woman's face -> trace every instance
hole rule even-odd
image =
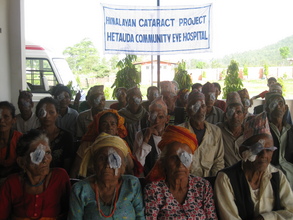
[[[164,162],[167,176],[168,179],[179,179],[188,177],[189,173],[190,166],[188,167],[185,166],[181,161],[179,157],[178,152],[186,151],[187,153],[192,154],[192,152],[188,145],[182,143],[176,142],[175,142],[168,146],[168,149],[166,153],[165,160]]]
[[[11,128],[16,121],[16,119],[12,117],[12,115],[10,109],[5,107],[1,107],[3,108],[0,108],[0,132],[3,132],[10,131]]]
[[[50,103],[45,103],[39,111],[38,116],[39,120],[41,124],[41,125],[46,126],[54,125],[56,120],[58,116],[58,114],[55,105]],[[45,114],[40,114],[40,111],[45,112]]]
[[[118,180],[120,177],[125,171],[125,164],[123,152],[118,149],[114,147],[104,147],[95,152],[94,157],[94,167],[97,179],[98,179],[104,182],[105,181],[111,181]],[[121,165],[117,170],[113,168],[111,168],[108,160],[109,156],[109,155],[112,151],[113,150],[120,156],[121,160]]]
[[[118,124],[117,120],[114,116],[110,115],[109,115],[105,117],[102,117],[99,123],[99,127],[100,133],[103,132],[108,133],[106,134],[116,135],[114,136],[118,135]]]
[[[47,142],[43,141],[38,141],[33,143],[32,143],[26,155],[25,160],[25,170],[31,174],[33,176],[43,176],[47,175],[50,171],[50,164],[52,160],[51,150]],[[44,150],[45,154],[43,158],[39,164],[34,163],[35,159],[34,158],[34,154],[37,154],[39,149],[40,149]]]

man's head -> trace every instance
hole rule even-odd
[[[265,94],[265,111],[267,112],[269,120],[271,121],[274,119],[283,119],[283,117],[285,113],[288,109],[288,107],[286,104],[284,97],[279,93],[274,92],[270,92]]]
[[[148,86],[147,93],[147,98],[149,102],[150,103],[160,95],[158,87],[154,86],[150,86],[149,88]]]
[[[273,145],[273,141],[265,111],[262,113],[254,116],[250,116],[247,120],[244,125],[243,142],[239,149],[241,155],[246,167],[258,171],[264,171],[270,163],[272,158],[273,152],[276,148]]]
[[[277,83],[277,81],[275,77],[270,77],[269,79],[268,77],[267,84],[268,88],[269,87],[273,84]]]
[[[225,114],[225,117],[227,121],[229,128],[236,128],[242,126],[244,119],[244,108],[239,95],[237,92],[232,92],[227,95],[227,99],[226,100],[227,106]]]
[[[170,117],[168,114],[167,106],[163,100],[163,97],[161,96],[153,100],[149,106],[149,117],[148,119],[150,123],[150,126],[152,126],[156,125],[156,131],[157,129],[160,133],[165,127],[165,126],[169,121]]]
[[[115,95],[119,103],[123,103],[126,102],[127,96],[126,94],[127,90],[127,89],[123,87],[120,87],[116,89],[116,93]]]
[[[138,87],[134,87],[127,90],[127,107],[132,113],[136,113],[139,109],[141,106],[142,99],[142,95],[140,89]]]
[[[104,86],[102,85],[96,85],[98,86],[93,86],[90,91],[89,97],[89,101],[91,108],[98,110],[103,110],[105,106],[105,98],[103,90]]]
[[[58,84],[52,88],[52,92],[51,92],[55,100],[56,99],[59,103],[59,105],[61,109],[63,108],[67,108],[69,105],[71,100],[72,94],[70,90],[67,86],[65,86],[62,84]]]
[[[275,84],[271,84],[269,87],[269,92],[273,92],[277,93],[282,94],[282,85],[279,83],[273,83]]]
[[[215,82],[213,82],[213,84],[215,88],[215,92],[216,100],[218,97],[221,93],[221,87],[219,83]]]
[[[204,94],[195,89],[190,93],[188,97],[188,101],[186,109],[188,116],[189,114],[190,119],[196,122],[200,122],[198,123],[204,122],[207,108],[206,110],[205,98]]]
[[[34,104],[32,100],[33,95],[32,94],[30,91],[19,91],[18,103],[18,107],[22,115],[31,115]]]
[[[202,90],[202,84],[200,83],[196,83],[192,85],[192,90],[196,89],[201,92]]]
[[[171,113],[173,112],[175,108],[175,104],[177,99],[178,85],[178,83],[174,81],[162,81],[161,83],[160,81],[161,94],[163,97],[163,99],[166,104],[168,108],[168,112]]]
[[[211,107],[214,106],[215,100],[216,102],[216,90],[215,86],[211,83],[208,82],[204,84],[202,88],[202,92],[205,96],[205,100],[206,104],[207,107]]]

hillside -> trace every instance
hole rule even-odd
[[[290,49],[290,57],[292,57],[293,55],[293,36],[290,36],[276,43],[257,50],[252,50],[241,53],[237,53],[225,56],[225,57],[217,61],[225,66],[229,65],[229,64],[232,59],[236,60],[239,64],[241,66],[242,66],[246,65],[251,67],[256,66],[264,66],[262,65],[267,64],[270,66],[274,66],[289,65],[288,61],[283,60],[281,56],[280,55],[279,49],[282,47],[289,47]]]

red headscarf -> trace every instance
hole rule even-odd
[[[162,136],[162,140],[159,142],[158,146],[161,150],[162,151],[166,146],[170,146],[171,143],[177,142],[182,143],[188,145],[192,152],[192,154],[194,153],[198,146],[198,142],[195,134],[191,132],[187,129],[183,127],[171,125],[169,125],[165,130]],[[163,167],[160,160],[158,160],[146,178],[146,181],[149,182],[162,180],[166,178],[166,175]]]
[[[118,122],[117,120],[118,132],[118,136],[122,138],[126,137],[128,133],[126,128],[124,125],[124,123],[125,119],[121,116],[119,115],[117,110],[112,109],[108,109],[98,113],[98,114],[94,116],[94,118],[93,122],[90,123],[88,127],[88,131],[85,134],[82,139],[82,141],[95,141],[95,140],[100,133],[99,128],[99,126],[100,118],[107,113],[112,113],[117,116]]]

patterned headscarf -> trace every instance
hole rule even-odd
[[[252,137],[253,136],[260,134],[267,134],[271,135],[269,124],[266,112],[263,112],[257,115],[251,116],[250,115],[247,119],[244,125],[243,140],[243,142]]]
[[[118,136],[122,138],[126,137],[128,133],[126,128],[124,125],[124,123],[125,119],[121,116],[119,115],[117,110],[112,109],[108,109],[98,113],[98,114],[94,116],[94,118],[93,122],[90,123],[88,127],[88,131],[85,134],[82,139],[82,141],[94,141],[100,133],[99,128],[99,126],[100,118],[107,113],[112,113],[117,116],[118,122],[117,120],[118,132]]]
[[[96,151],[104,147],[111,147],[116,148],[122,151],[123,155],[126,157],[129,152],[129,148],[127,144],[124,140],[117,136],[113,136],[105,133],[103,132],[98,136],[93,144],[85,150],[85,154],[83,158],[80,166],[79,175],[84,176],[84,178],[87,174],[87,169],[93,165],[93,157]]]
[[[190,132],[189,130],[183,127],[171,125],[169,125],[165,130],[162,136],[162,140],[159,142],[158,147],[159,147],[161,151],[163,151],[165,147],[170,146],[171,143],[177,142],[182,143],[188,145],[192,152],[193,155],[198,146],[198,143],[195,134]],[[146,181],[149,182],[162,180],[166,178],[166,174],[160,160],[158,160],[146,178]]]
[[[161,81],[160,84],[161,93],[166,92],[172,93],[173,95],[177,95],[178,89],[178,83],[175,81]]]
[[[240,96],[237,92],[230,92],[227,96],[226,102],[227,106],[228,106],[232,104],[238,104],[242,106],[243,106]]]
[[[202,93],[207,94],[211,92],[215,92],[216,90],[215,86],[213,86],[215,85],[209,82],[208,82],[204,84],[202,88]]]

